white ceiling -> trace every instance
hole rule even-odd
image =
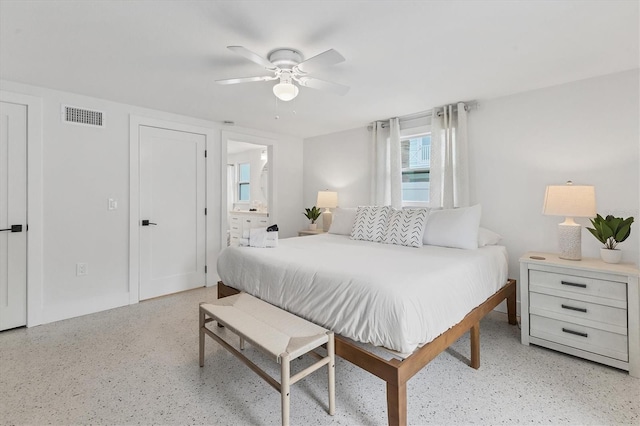
[[[559,84],[639,67],[639,4],[638,0],[474,1],[144,1],[26,1],[0,0],[0,79],[42,86],[215,121],[230,120],[241,126],[306,137],[360,127],[373,120],[419,112],[444,103],[476,99],[480,100]],[[263,56],[276,47],[298,48],[307,58],[334,47],[347,61],[313,75],[351,86],[350,92],[343,97],[303,87],[293,102],[276,104],[271,81],[225,86],[214,84],[215,79],[264,75],[261,67],[226,49],[227,45],[241,45]]]

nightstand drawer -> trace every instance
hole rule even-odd
[[[529,312],[533,315],[537,315],[570,322],[620,334],[627,334],[627,310],[623,309],[581,301],[531,292],[529,298]]]
[[[628,361],[628,352],[627,335],[604,331],[582,325],[575,324],[570,322],[556,320],[535,315],[530,315],[530,336],[542,339],[623,361]]]
[[[557,273],[534,270],[529,270],[529,287],[530,291],[535,292],[549,294],[561,297],[569,297],[574,299],[620,307],[626,307],[627,295],[627,289],[625,283],[604,280],[575,275]]]

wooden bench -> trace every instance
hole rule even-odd
[[[219,299],[212,303],[201,303],[199,310],[199,366],[204,367],[204,341],[207,334],[236,356],[274,388],[281,393],[282,415],[282,425],[289,425],[290,386],[323,366],[328,365],[329,414],[333,415],[335,411],[335,369],[334,336],[332,332],[258,299],[245,293],[240,293],[233,296]],[[216,321],[240,337],[240,349],[244,349],[245,340],[263,351],[281,365],[281,379],[280,384],[244,355],[207,327],[206,323]],[[291,377],[290,361],[305,354],[309,354],[320,360]],[[326,344],[327,356],[322,356],[313,350]]]

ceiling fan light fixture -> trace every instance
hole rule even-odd
[[[273,92],[275,96],[279,99],[283,101],[289,101],[293,99],[297,96],[299,92],[299,88],[295,84],[291,83],[285,83],[281,82],[273,86]]]
[[[299,51],[289,48],[279,48],[271,51],[266,58],[242,46],[226,46],[232,51],[265,68],[271,75],[215,80],[219,84],[225,85],[241,83],[280,80],[273,87],[273,93],[278,99],[286,102],[296,98],[299,92],[299,86],[328,91],[344,96],[348,91],[350,87],[316,78],[309,74],[326,67],[340,63],[346,60],[333,48],[305,60],[303,56]]]

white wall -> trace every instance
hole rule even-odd
[[[635,70],[482,102],[479,109],[469,115],[471,161],[470,166],[471,193],[476,201],[483,203],[483,223],[503,233],[511,256],[510,269],[516,272],[517,258],[527,250],[557,251],[557,225],[564,218],[541,215],[546,184],[563,184],[568,179],[577,184],[595,185],[597,209],[598,213],[639,218],[639,127],[640,118],[638,74]],[[640,232],[640,223],[635,223],[629,239],[620,246],[624,252],[623,260],[639,263],[638,243]],[[582,244],[583,256],[599,257],[600,243],[583,227]],[[575,219],[584,225],[589,224],[589,219]]]
[[[541,215],[545,186],[572,180],[577,184],[596,185],[597,212],[636,217],[630,238],[620,246],[624,251],[624,261],[639,262],[640,217],[639,212],[640,119],[638,70],[616,74],[490,100],[479,100],[479,108],[470,112],[469,121],[471,197],[473,202],[483,204],[482,224],[502,234],[510,256],[509,277],[519,278],[518,258],[528,250],[558,251],[556,226],[563,218]],[[304,201],[306,206],[315,203],[315,191],[327,187],[338,190],[340,205],[351,206],[369,203],[369,136],[365,127],[358,129],[304,140]],[[597,257],[600,243],[583,229],[583,256]],[[582,224],[588,224],[588,219],[578,219]]]
[[[43,280],[41,316],[43,323],[85,314],[128,304],[130,299],[129,288],[129,129],[130,115],[140,116],[215,129],[216,137],[209,155],[221,155],[220,131],[230,128],[220,124],[74,94],[0,80],[0,90],[30,95],[42,99],[43,113],[42,133],[43,137],[43,200],[43,253],[42,260]],[[282,237],[298,235],[299,221],[297,213],[302,204],[302,141],[296,138],[233,127],[235,133],[266,137],[273,140],[281,169],[275,170],[274,184],[276,189],[280,233]],[[104,111],[106,127],[101,129],[61,123],[60,115],[61,104],[65,104]],[[222,170],[208,170],[208,185],[221,185]],[[77,278],[75,268],[77,262],[88,263],[88,275]],[[222,209],[220,200],[208,200],[209,211]],[[117,199],[119,209],[112,211],[107,210],[108,198]],[[214,259],[219,247],[208,247],[208,259]],[[208,229],[208,233],[219,234],[220,229]],[[215,265],[209,265],[209,271],[215,274]]]
[[[328,189],[338,192],[338,206],[343,207],[352,207],[369,204],[371,187],[370,152],[369,148],[371,136],[365,126],[357,129],[305,139],[304,144],[304,207],[310,207],[316,204],[318,191]],[[301,209],[302,226],[308,225],[308,220],[303,216]],[[318,219],[318,226],[322,228],[322,219]]]

